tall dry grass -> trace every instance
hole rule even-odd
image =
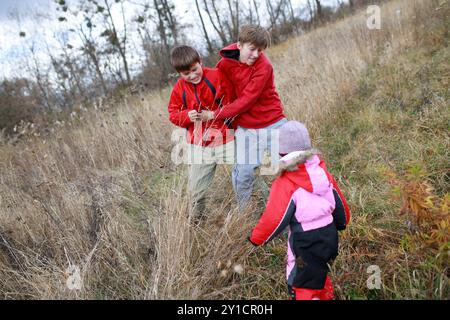
[[[170,139],[173,126],[169,123],[166,108],[169,90],[128,98],[115,105],[97,105],[96,109],[77,114],[72,121],[59,125],[51,137],[29,137],[27,141],[13,145],[3,143],[0,152],[0,291],[2,298],[67,299],[115,299],[119,298],[148,299],[286,298],[277,294],[284,291],[284,261],[280,258],[280,246],[270,246],[262,256],[246,242],[246,237],[262,209],[256,200],[245,214],[239,214],[236,210],[229,177],[231,168],[220,167],[216,176],[208,206],[211,215],[199,226],[195,226],[189,219],[184,166],[174,166],[170,159],[172,144]],[[398,0],[381,6],[382,30],[368,30],[364,12],[329,25],[270,49],[268,54],[274,65],[278,89],[286,108],[286,116],[306,122],[313,132],[320,124],[321,119],[336,112],[340,101],[353,93],[367,65],[377,60],[388,61],[401,51],[415,45],[419,28],[426,24],[427,16],[437,2],[424,0]],[[82,286],[80,290],[71,290],[66,283],[74,276],[68,270],[69,266],[79,266]],[[279,273],[262,271],[279,269]]]
[[[353,91],[363,72],[369,65],[379,59],[380,63],[394,59],[396,55],[418,44],[421,32],[426,26],[427,19],[431,16],[433,7],[437,5],[437,1],[391,1],[381,6],[381,29],[369,30],[367,26],[368,13],[364,10],[359,12],[354,16],[320,28],[306,35],[292,39],[270,50],[269,54],[275,67],[275,78],[280,95],[285,105],[288,118],[294,118],[310,124],[313,128],[318,124],[317,119],[335,112],[343,98],[348,97]]]

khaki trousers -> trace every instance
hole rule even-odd
[[[193,214],[198,217],[204,215],[206,200],[205,196],[214,176],[216,170],[217,164],[222,164],[233,165],[235,161],[235,145],[234,140],[225,144],[213,147],[205,147],[189,144],[187,146],[188,174],[188,185]]]

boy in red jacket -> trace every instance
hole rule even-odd
[[[242,26],[239,35],[239,41],[226,47],[219,52],[222,58],[217,64],[217,68],[222,71],[232,83],[237,99],[221,108],[214,111],[214,119],[221,120],[233,117],[237,128],[235,133],[236,139],[236,163],[233,170],[232,177],[233,186],[240,208],[244,209],[250,198],[255,180],[255,171],[261,164],[266,150],[271,151],[272,162],[276,162],[278,158],[277,146],[272,145],[272,133],[287,121],[283,112],[282,104],[274,84],[274,74],[272,64],[262,51],[270,45],[270,35],[264,28],[252,25]]]
[[[253,230],[248,240],[255,245],[263,245],[281,233],[285,228],[289,227],[288,241],[287,280],[289,291],[293,298],[297,300],[329,300],[334,298],[332,282],[328,275],[329,265],[338,255],[338,230],[343,230],[349,222],[350,212],[345,199],[327,168],[318,151],[312,149],[308,132],[304,125],[295,121],[288,121],[279,131],[279,153],[283,156],[280,160],[279,176],[273,182],[266,208],[257,225]]]
[[[223,103],[227,103],[233,99],[233,91],[222,73],[217,69],[203,67],[200,56],[194,48],[187,46],[176,46],[171,53],[171,64],[180,76],[172,91],[168,107],[170,121],[177,126],[187,129],[187,143],[189,192],[191,197],[193,213],[196,219],[203,216],[205,208],[205,194],[214,176],[217,163],[234,164],[234,137],[232,133],[230,123],[226,118],[209,120],[214,111],[220,108]]]

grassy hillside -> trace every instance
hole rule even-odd
[[[345,235],[341,255],[334,268],[337,278],[342,284],[340,290],[340,298],[427,299],[448,299],[450,295],[448,283],[450,238],[450,218],[448,210],[450,203],[449,185],[450,163],[450,143],[449,72],[450,50],[448,46],[448,29],[438,20],[430,19],[427,32],[414,48],[408,48],[389,61],[378,60],[371,64],[359,83],[358,90],[349,99],[344,100],[335,117],[325,120],[317,133],[320,140],[320,146],[325,152],[334,173],[342,179],[354,214],[353,223]],[[378,265],[381,270],[383,285],[381,290],[368,290],[365,283],[368,276],[366,270],[369,265]]]
[[[208,219],[199,226],[193,226],[188,216],[185,167],[175,165],[171,160],[173,126],[169,123],[166,108],[169,90],[139,96],[130,96],[115,103],[99,103],[95,109],[79,113],[69,123],[56,123],[51,138],[38,137],[29,132],[25,141],[14,145],[3,143],[0,147],[0,292],[1,298],[200,299],[286,299],[285,276],[285,235],[263,248],[254,248],[246,242],[246,237],[263,209],[256,196],[246,214],[237,213],[230,181],[230,167],[219,167],[210,195]],[[350,227],[341,234],[341,252],[331,270],[338,299],[448,299],[449,227],[449,94],[448,1],[396,0],[382,6],[382,30],[368,30],[363,12],[272,48],[267,52],[275,67],[277,85],[289,118],[305,122],[310,129],[316,146],[323,151],[331,172],[335,175],[350,204],[353,216]],[[381,271],[382,289],[369,291],[367,267],[377,265]],[[82,283],[81,290],[70,290],[66,283],[73,275],[68,266],[79,266]]]

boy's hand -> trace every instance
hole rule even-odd
[[[201,120],[200,114],[195,110],[192,110],[188,112],[188,116],[191,121],[194,122],[200,120]]]
[[[209,121],[214,119],[214,112],[206,110],[204,110],[200,113],[199,114],[201,121]]]

